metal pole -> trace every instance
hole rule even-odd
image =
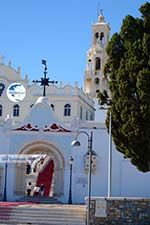
[[[112,115],[110,110],[109,119],[109,144],[108,159],[108,197],[111,197],[112,193],[112,136],[111,132],[112,128]]]
[[[5,164],[5,177],[4,190],[3,201],[5,201],[6,203],[7,199],[7,161]]]
[[[88,180],[88,206],[87,221],[87,225],[90,225],[90,210],[91,194],[91,172],[92,156],[92,148],[93,136],[93,132],[91,132],[91,135],[88,139],[88,145],[89,161],[89,165]]]
[[[46,94],[46,74],[47,74],[46,70],[47,68],[45,64],[44,75],[44,82],[43,95],[45,98]]]
[[[69,191],[69,195],[68,204],[72,204],[72,164],[70,164],[70,180]]]

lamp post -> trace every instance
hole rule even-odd
[[[4,184],[4,188],[3,201],[6,202],[7,200],[7,168],[8,166],[6,161],[5,166],[5,177]]]
[[[112,133],[111,135],[112,127],[112,123],[111,125],[112,121],[112,115],[110,110],[109,117],[109,144],[108,159],[108,197],[111,197],[112,195]]]
[[[69,189],[69,193],[68,204],[72,204],[72,169],[74,158],[73,160],[72,155],[69,160],[70,170],[70,180]]]
[[[108,157],[108,188],[107,197],[111,197],[112,195],[112,116],[111,111],[110,109],[109,116],[109,142]],[[108,110],[110,108],[100,107],[100,109],[104,110]]]
[[[74,141],[72,141],[71,145],[74,146],[79,147],[81,145],[78,139],[77,139],[80,133],[81,134],[85,134],[88,138],[88,146],[89,160],[89,164],[88,179],[88,204],[87,219],[87,225],[90,225],[90,209],[91,193],[91,173],[92,157],[92,150],[93,136],[93,132],[90,133],[90,136],[87,132],[83,131],[79,131],[81,132],[78,132],[76,136]]]

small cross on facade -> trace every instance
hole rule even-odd
[[[44,73],[43,71],[44,75],[44,77],[40,79],[42,80],[33,80],[34,83],[40,83],[41,86],[43,86],[43,96],[46,96],[46,86],[49,86],[50,83],[53,84],[57,83],[56,84],[59,82],[52,80],[48,80],[50,79],[46,77],[47,73],[47,66],[46,62],[47,64],[46,60],[42,60],[42,64],[46,67],[44,67]]]

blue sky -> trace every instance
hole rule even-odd
[[[110,23],[111,29],[111,34],[119,31],[124,17],[129,14],[135,17],[141,17],[138,8],[147,1],[141,0],[104,0],[100,1],[96,0],[62,0],[64,1],[56,0],[0,0],[0,54],[6,57],[4,60],[6,65],[10,59],[14,68],[21,66],[22,76],[28,74],[31,81],[34,79],[39,79],[42,75],[43,68],[41,64],[41,58],[46,59],[48,63],[48,70],[50,79],[54,79],[72,84],[77,80],[81,86],[83,82],[84,72],[86,61],[86,53],[90,46],[92,33],[91,26],[93,23],[97,21],[98,11],[98,3],[102,9],[106,21]]]

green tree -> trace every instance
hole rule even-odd
[[[120,32],[113,35],[107,47],[107,51],[109,58],[104,71],[106,76],[108,76],[110,93],[111,93],[111,105],[110,109],[112,114],[112,134],[117,150],[124,154],[124,157],[129,158],[134,165],[141,171],[145,172],[150,171],[150,3],[147,2],[139,9],[141,13],[141,18],[135,18],[129,15],[124,18]],[[106,95],[101,93],[100,96],[101,101],[104,105],[104,99]],[[106,121],[107,128],[109,125],[109,111]]]

